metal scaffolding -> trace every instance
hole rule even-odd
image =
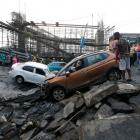
[[[0,22],[0,47],[10,47],[23,52],[30,52],[34,54],[37,54],[44,57],[71,57],[74,55],[72,54],[77,54],[81,53],[80,46],[81,37],[84,37],[85,41],[84,43],[85,47],[83,48],[82,49],[82,53],[93,51],[94,51],[94,47],[98,45],[103,45],[101,44],[96,44],[95,39],[94,30],[97,30],[99,26],[84,25],[64,24],[59,24],[61,23],[57,22],[54,24],[42,22],[43,23],[34,23],[33,21],[27,22],[21,14],[13,12],[12,15],[12,22],[8,23],[6,23]]]

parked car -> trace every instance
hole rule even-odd
[[[9,70],[9,75],[13,78],[14,78],[17,83],[20,84],[24,82],[28,82],[38,84],[40,84],[44,82],[44,80],[51,78],[55,76],[54,74],[50,72],[47,65],[35,62],[27,62],[23,63],[19,63],[13,64],[10,71]]]
[[[48,66],[49,70],[52,71],[58,71],[62,69],[66,64],[65,62],[54,61],[54,62],[49,63]]]
[[[85,87],[89,86],[90,84],[95,82],[100,81],[100,79],[116,80],[120,78],[120,72],[118,66],[118,65],[116,62],[114,54],[108,52],[102,51],[98,52],[85,54],[75,58],[71,61],[63,68],[61,69],[53,79],[48,80],[48,82],[45,86],[45,91],[50,95],[56,100],[59,101],[65,98],[66,95],[71,91],[79,89]]]

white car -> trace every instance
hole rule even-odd
[[[23,63],[19,63],[13,64],[10,71],[9,72],[10,77],[14,78],[17,83],[20,84],[24,82],[28,82],[33,83],[40,85],[41,84],[47,79],[49,79],[55,77],[55,74],[51,73],[49,70],[47,65],[35,62],[27,62]]]

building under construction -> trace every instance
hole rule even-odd
[[[12,12],[12,21],[8,23],[6,23],[0,22],[0,47],[6,47],[11,48],[18,51],[26,53],[31,53],[43,57],[54,58],[52,57],[59,58],[71,58],[82,53],[90,52],[95,50],[98,47],[104,47],[106,42],[104,42],[104,34],[105,34],[104,30],[103,25],[98,24],[97,26],[85,25],[84,25],[62,24],[58,22],[57,22],[53,24],[44,22],[40,23],[36,23],[32,21],[28,22],[26,21],[25,16],[20,14],[21,13]]]

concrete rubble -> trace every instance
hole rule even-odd
[[[102,85],[94,86],[88,91],[86,93],[78,92],[71,97],[60,102],[52,102],[48,101],[43,94],[41,94],[39,90],[33,92],[35,93],[14,97],[16,98],[5,98],[0,100],[0,140],[90,140],[94,139],[101,140],[113,140],[117,139],[122,140],[126,139],[128,140],[132,138],[136,140],[140,140],[140,134],[138,133],[140,128],[140,92],[139,87],[131,84],[129,86],[129,93],[128,90],[128,84],[123,83],[120,89],[120,83],[105,82]]]
[[[140,126],[140,115],[133,114],[129,115],[125,115],[127,114],[123,115],[115,116],[108,118],[101,119],[94,121],[96,120],[89,121],[83,124],[82,125],[80,129],[80,136],[79,140],[139,140],[140,138],[139,130]]]

